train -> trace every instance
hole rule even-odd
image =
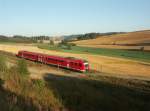
[[[32,52],[21,50],[22,51],[17,51],[19,52],[15,55],[18,57],[26,59],[33,61],[38,62],[49,65],[53,65],[61,68],[65,68],[76,71],[82,72],[86,72],[90,70],[89,64],[88,61],[82,59],[78,59],[73,57],[65,57],[50,55],[44,54],[42,53]]]

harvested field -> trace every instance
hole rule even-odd
[[[74,57],[81,58],[88,60],[90,64],[92,69],[105,73],[110,73],[110,76],[116,76],[114,75],[129,77],[149,78],[150,78],[150,64],[136,61],[134,61],[126,59],[117,58],[113,57],[109,57],[97,55],[85,54],[78,54],[68,53],[56,51],[50,51],[42,49],[37,48],[36,46],[14,45],[6,45],[2,44],[4,45],[0,45],[0,50],[6,51],[9,52],[16,54],[19,50],[26,50],[31,51],[44,53],[53,55],[66,56],[70,56]],[[50,72],[49,69],[48,72]]]
[[[141,49],[139,48],[144,47],[144,50],[150,50],[150,31],[141,31],[137,32],[133,32],[124,34],[118,34],[109,36],[105,36],[94,39],[87,40],[83,40],[74,42],[72,42],[80,46],[94,47],[99,48],[97,47],[102,48],[106,48],[123,49]]]

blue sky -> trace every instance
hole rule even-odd
[[[150,0],[0,0],[0,34],[7,35],[26,35],[30,36],[35,35],[61,35],[78,34],[92,32],[101,32],[124,31],[130,31],[150,29]]]

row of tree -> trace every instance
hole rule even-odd
[[[37,41],[29,37],[23,36],[19,35],[21,36],[17,35],[10,37],[2,35],[0,35],[0,42],[8,42],[21,43],[33,43],[37,42]]]
[[[67,41],[72,41],[81,40],[94,39],[98,37],[111,35],[123,33],[126,33],[124,32],[110,32],[106,33],[89,33],[77,35],[66,36],[65,39]]]

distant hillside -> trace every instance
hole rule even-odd
[[[94,39],[86,40],[75,41],[72,43],[75,43],[77,45],[87,47],[101,48],[118,49],[135,50],[143,50],[150,51],[150,30],[147,30],[143,31],[139,31],[126,33],[120,34],[110,35],[104,36],[100,36]]]
[[[73,41],[84,40],[95,39],[99,37],[111,35],[119,34],[126,33],[124,32],[108,32],[106,33],[90,33],[82,34],[74,35],[64,36],[64,40],[69,41]]]
[[[122,34],[118,34],[106,36],[98,37],[95,39],[86,40],[76,41],[74,43],[81,46],[99,47],[104,48],[125,48],[121,46],[142,46],[149,47],[150,49],[150,30],[145,30],[147,31],[139,31],[126,33]]]
[[[31,38],[23,36],[20,36],[16,35],[18,36],[9,37],[2,35],[0,35],[0,42],[6,42],[19,43],[30,43],[37,42]]]

